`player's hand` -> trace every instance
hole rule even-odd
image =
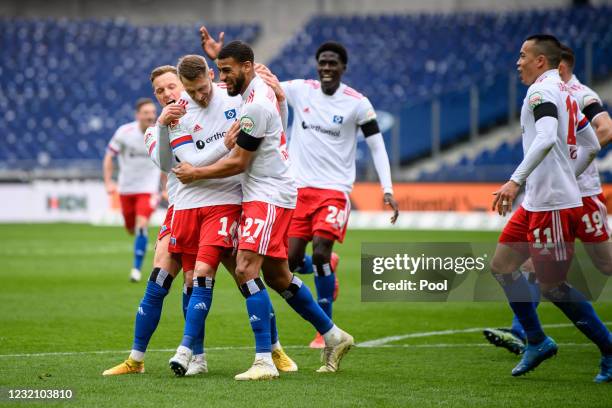
[[[399,215],[399,207],[396,201],[391,193],[385,193],[383,199],[384,204],[389,206],[391,207],[393,211],[393,215],[390,219],[391,224],[395,224]]]
[[[269,69],[268,67],[264,65],[259,63],[255,63],[254,68],[256,74],[260,76],[268,86],[270,86],[274,91],[278,102],[283,102],[285,99],[285,95],[279,80]]]
[[[224,143],[226,147],[231,151],[234,147],[236,143],[237,138],[240,132],[240,126],[238,121],[235,121],[231,126],[226,133],[226,135],[224,138]]]
[[[224,44],[224,32],[220,32],[218,40],[216,40],[210,36],[209,32],[205,26],[201,26],[200,30],[201,40],[201,45],[203,50],[207,55],[211,59],[214,61],[217,57]]]
[[[111,181],[106,183],[105,184],[105,188],[107,192],[107,194],[111,195],[117,192],[117,186],[115,182]]]
[[[503,185],[500,189],[493,193],[495,197],[492,206],[492,210],[497,211],[499,215],[505,216],[506,214],[511,212],[512,206],[514,200],[518,194],[520,187],[520,185],[515,182],[511,180]]]
[[[181,183],[187,184],[196,180],[195,176],[196,170],[190,163],[182,162],[175,166],[172,170]]]
[[[174,103],[164,107],[158,119],[158,122],[163,125],[167,126],[176,120],[180,119],[181,117],[185,115],[186,111],[184,106]]]

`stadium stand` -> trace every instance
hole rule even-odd
[[[511,76],[517,77],[514,69],[520,45],[525,37],[536,32],[548,32],[556,35],[576,50],[577,60],[576,74],[580,77],[584,76],[588,44],[592,44],[592,72],[595,79],[607,76],[612,69],[612,6],[594,8],[586,7],[549,10],[516,11],[503,13],[479,12],[467,12],[444,14],[387,15],[359,17],[341,17],[319,16],[312,19],[285,47],[281,53],[270,65],[279,78],[284,79],[316,77],[314,55],[319,43],[328,40],[336,40],[345,44],[349,51],[349,66],[345,82],[367,95],[376,108],[394,113],[400,120],[401,148],[401,161],[405,163],[428,154],[432,148],[432,100],[437,99],[440,104],[440,143],[443,148],[467,137],[470,129],[470,87],[476,87],[479,98],[478,122],[479,128],[486,128],[504,121],[508,118],[511,84],[516,83],[516,106],[520,105],[526,88],[518,82],[510,82]],[[451,168],[448,172],[449,180],[459,177]],[[511,149],[507,147],[499,154],[509,154]],[[497,162],[495,157],[481,159]],[[363,151],[360,156],[367,159]]]
[[[5,142],[0,144],[0,169],[60,167],[66,163],[86,167],[91,164],[99,174],[100,162],[108,141],[118,126],[133,119],[133,105],[140,96],[152,97],[148,73],[157,65],[174,64],[179,56],[188,53],[200,53],[198,25],[180,26],[176,25],[136,26],[123,20],[11,19],[0,19],[0,128]],[[227,40],[239,38],[249,41],[254,41],[259,31],[259,25],[210,26],[211,33],[225,31]]]

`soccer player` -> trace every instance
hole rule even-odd
[[[577,180],[582,199],[582,212],[581,222],[578,227],[577,236],[585,245],[586,250],[596,268],[605,275],[612,275],[612,253],[610,243],[610,231],[607,220],[608,216],[600,180],[596,164],[592,162],[583,173],[578,176]],[[594,129],[601,147],[605,147],[612,139],[612,121],[609,115],[602,106],[601,100],[595,91],[580,83],[573,73],[575,58],[573,51],[569,47],[562,45],[561,60],[559,67],[560,78],[566,83],[578,104],[578,108],[586,117]],[[525,348],[525,332],[515,315],[511,329],[486,329],[484,333],[486,338],[494,345],[506,348],[516,354],[520,354]],[[595,378],[595,382],[605,382],[612,381],[612,360],[603,357],[601,362],[602,368],[601,373]],[[532,273],[528,276],[536,308],[539,302],[539,289],[535,281],[535,277]],[[533,273],[533,264],[529,259],[522,269]],[[604,369],[604,365],[609,369]]]
[[[241,230],[237,256],[236,277],[245,298],[250,323],[255,336],[256,350],[255,360],[251,368],[235,377],[236,380],[248,380],[269,379],[279,376],[271,358],[270,320],[266,318],[270,312],[270,300],[265,285],[259,277],[259,270],[263,270],[265,282],[284,297],[288,304],[323,335],[326,345],[323,355],[325,364],[317,372],[334,372],[338,370],[340,361],[354,343],[353,337],[338,328],[314,300],[309,290],[297,276],[291,274],[287,259],[287,232],[297,197],[297,191],[291,171],[282,122],[276,95],[254,71],[254,57],[252,49],[244,42],[234,41],[223,47],[218,56],[217,63],[222,81],[226,83],[229,95],[242,95],[242,104],[238,122],[234,123],[228,132],[237,134],[236,146],[230,156],[206,167],[195,167],[182,162],[174,171],[181,182],[190,182],[201,179],[223,178],[242,173],[242,189],[243,193]]]
[[[374,109],[367,97],[343,83],[341,79],[347,68],[348,58],[347,50],[340,44],[335,42],[326,42],[320,46],[316,53],[319,81],[298,79],[279,83],[275,76],[264,66],[258,74],[269,84],[278,84],[288,103],[293,109],[294,114],[289,151],[298,187],[297,203],[289,229],[289,264],[291,270],[301,273],[315,273],[314,279],[319,305],[332,318],[332,304],[338,292],[336,275],[339,259],[333,248],[335,242],[343,242],[350,213],[350,194],[355,178],[355,155],[358,129],[362,131],[371,153],[383,192],[383,201],[393,209],[392,225],[398,217],[398,204],[394,201],[389,161]],[[215,42],[206,31],[202,33],[202,44],[209,57],[214,59],[222,38]],[[310,344],[311,348],[324,348],[324,340],[318,332]],[[305,254],[306,245],[311,241],[313,245],[312,257]]]
[[[173,174],[169,172],[167,184],[169,207],[163,224],[161,225],[155,250],[154,267],[149,279],[144,296],[139,306],[135,321],[135,332],[132,350],[127,360],[116,366],[104,371],[103,375],[116,375],[136,373],[144,373],[144,356],[149,342],[159,322],[164,298],[168,293],[173,280],[181,269],[181,264],[174,259],[168,251],[171,222],[173,215],[173,206],[179,182]],[[159,148],[160,144],[160,135],[168,132],[168,125],[179,118],[184,114],[183,108],[173,103],[180,98],[183,87],[179,80],[175,67],[166,65],[155,68],[152,72],[150,78],[155,96],[160,105],[164,107],[156,124],[145,131],[145,145],[151,159],[159,169],[165,172],[170,171],[175,162],[172,155]],[[203,335],[194,343],[194,356],[187,371],[190,376],[206,370],[206,359],[197,357],[203,354]],[[192,271],[186,271],[183,292],[183,312],[185,316],[192,289]]]
[[[140,281],[142,264],[146,253],[148,239],[147,230],[149,219],[157,205],[161,174],[159,169],[150,161],[143,141],[144,131],[156,121],[156,108],[152,100],[147,98],[137,100],[136,106],[135,121],[119,127],[110,141],[103,162],[103,172],[106,189],[109,194],[114,194],[118,190],[125,227],[131,236],[135,233],[133,266],[130,273],[130,281],[135,282]],[[118,157],[119,168],[118,185],[112,179],[114,157]]]
[[[612,354],[612,336],[597,316],[592,306],[579,291],[567,284],[566,278],[573,254],[573,241],[579,229],[583,213],[581,196],[576,177],[584,172],[600,149],[597,139],[587,120],[578,109],[576,102],[559,76],[558,69],[561,56],[561,45],[554,36],[539,34],[527,38],[521,48],[517,66],[522,82],[529,86],[521,112],[525,157],[508,181],[496,192],[493,207],[503,216],[509,211],[521,185],[526,181],[526,193],[522,204],[506,225],[500,237],[491,265],[492,272],[501,285],[512,308],[526,333],[527,343],[522,359],[512,371],[512,376],[520,376],[536,368],[539,364],[557,353],[557,344],[542,330],[526,278],[518,269],[531,256],[543,296],[550,300],[590,339],[601,349],[604,356]]]
[[[181,257],[184,270],[194,270],[194,290],[188,306],[183,340],[169,363],[176,376],[186,375],[193,352],[193,343],[204,330],[206,319],[211,307],[215,276],[219,263],[223,262],[232,274],[235,269],[235,260],[232,254],[241,213],[242,196],[241,179],[239,176],[200,181],[188,184],[182,184],[178,187],[169,251]],[[186,89],[177,105],[184,107],[186,114],[176,123],[171,124],[168,139],[161,138],[160,145],[172,147],[172,152],[179,161],[198,166],[212,164],[227,154],[234,145],[236,136],[226,132],[236,119],[242,98],[228,96],[224,84],[213,84],[208,66],[204,58],[197,55],[187,55],[180,59],[177,67],[180,79]],[[272,357],[275,367],[283,371],[297,371],[297,366],[284,352],[278,340],[274,310],[269,312]]]

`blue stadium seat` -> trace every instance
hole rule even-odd
[[[442,145],[450,145],[464,138],[469,130],[469,87],[477,86],[480,99],[479,126],[488,128],[508,118],[509,105],[509,75],[515,75],[515,64],[520,46],[525,37],[536,32],[548,32],[554,34],[576,50],[577,58],[576,73],[580,78],[583,74],[587,40],[597,39],[593,45],[593,65],[595,78],[608,75],[612,69],[612,6],[517,11],[501,13],[483,12],[336,17],[332,16],[317,16],[311,19],[302,30],[289,40],[282,51],[269,65],[281,80],[300,78],[316,78],[314,53],[321,43],[330,40],[340,41],[347,47],[349,54],[348,69],[344,81],[369,97],[376,108],[394,113],[401,118],[401,157],[404,162],[426,155],[431,149],[431,98],[440,98],[442,118],[440,136]],[[521,104],[526,88],[518,83],[516,106]]]
[[[133,105],[139,97],[152,97],[149,73],[156,65],[175,64],[179,56],[189,53],[200,53],[198,25],[177,26],[161,25],[149,26],[137,26],[121,20],[15,19],[0,18],[0,126],[7,140],[0,148],[0,168],[35,165],[40,167],[55,166],[68,160],[98,160],[102,158],[108,141],[118,126],[133,119]],[[242,39],[248,42],[254,41],[260,30],[259,25],[209,26],[212,35],[225,30],[227,40]]]

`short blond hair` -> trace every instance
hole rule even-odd
[[[166,73],[170,72],[178,76],[177,69],[176,67],[169,65],[162,65],[164,66],[160,66],[153,69],[150,75],[150,79],[151,83],[158,77]]]

